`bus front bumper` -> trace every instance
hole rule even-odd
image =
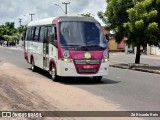
[[[77,71],[73,62],[66,62],[59,60],[57,63],[57,74],[58,76],[67,77],[85,77],[100,76],[104,76],[108,75],[109,62],[101,63],[100,67],[98,72],[94,74],[93,73],[89,73],[81,74],[77,73]]]

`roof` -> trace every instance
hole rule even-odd
[[[66,15],[68,16],[63,16],[55,17],[44,19],[33,21],[28,24],[28,27],[31,26],[46,25],[52,24],[54,20],[58,19],[60,21],[84,21],[91,22],[95,22],[100,23],[98,21],[93,18],[89,17],[77,16],[70,16]]]
[[[39,20],[33,21],[28,24],[28,26],[32,26],[41,25],[52,24],[52,23],[55,18],[56,17],[51,17],[53,18],[48,18]]]

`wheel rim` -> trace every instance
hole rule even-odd
[[[55,68],[53,66],[51,73],[52,80],[53,79],[55,79],[56,73],[55,72]]]
[[[32,60],[31,69],[34,70],[34,64]]]

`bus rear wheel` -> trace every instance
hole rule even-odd
[[[94,79],[93,80],[96,82],[101,82],[102,78],[102,76],[96,76],[92,78]]]
[[[34,59],[32,59],[31,62],[31,69],[34,73],[36,70],[36,66],[34,64]]]

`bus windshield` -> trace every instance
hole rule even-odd
[[[68,22],[60,22],[60,44],[62,48],[70,50],[103,50],[107,48],[107,41],[103,32],[100,25],[97,23],[92,22],[72,21],[70,22],[66,21]]]

